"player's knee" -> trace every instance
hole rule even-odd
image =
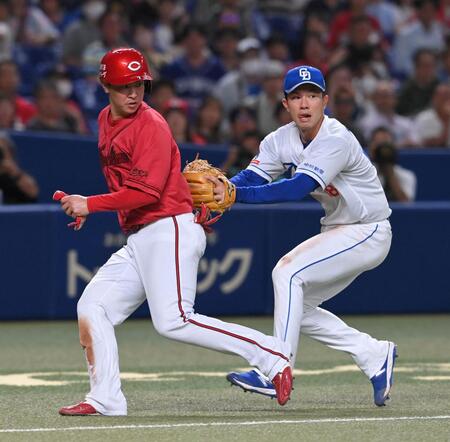
[[[182,318],[175,318],[171,320],[167,320],[163,321],[159,320],[153,320],[153,324],[155,329],[157,333],[164,337],[171,339],[176,339],[177,333],[185,324]]]
[[[292,272],[288,265],[287,267],[281,259],[274,268],[272,272],[272,279],[274,283],[285,280],[286,278],[290,278],[292,276]]]
[[[92,315],[94,309],[92,308],[96,305],[95,304],[87,302],[81,297],[78,302],[77,305],[77,314],[78,318],[85,318],[91,315]]]
[[[298,265],[293,265],[280,260],[275,267],[272,272],[272,279],[274,287],[276,288],[275,293],[278,293],[280,295],[285,292],[286,287],[294,286],[301,289],[303,285],[303,280],[301,276],[298,271],[299,267]]]
[[[82,297],[77,304],[77,315],[79,320],[82,319],[92,323],[98,322],[99,320],[103,319],[106,314],[104,308],[100,305],[96,303],[88,302],[84,301]]]

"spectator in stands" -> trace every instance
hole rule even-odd
[[[137,48],[145,57],[154,81],[160,79],[160,72],[163,66],[164,66],[172,61],[172,57],[169,52],[163,53],[156,49],[153,29],[145,22],[137,23],[133,27],[133,47]]]
[[[60,37],[60,32],[58,29],[39,7],[34,6],[27,0],[15,0],[11,3],[16,42],[26,45],[33,46],[48,46],[56,42]]]
[[[79,105],[73,98],[74,85],[66,69],[63,65],[58,66],[43,79],[53,83],[54,83],[59,94],[62,98],[64,102],[65,112],[66,113],[74,117],[77,123],[77,127],[79,128],[79,133],[86,134],[89,132],[84,115]]]
[[[229,114],[232,109],[242,104],[246,96],[258,94],[260,90],[261,74],[264,63],[262,56],[260,43],[256,38],[249,37],[241,40],[238,44],[237,49],[240,60],[240,65],[238,70],[227,73],[218,83],[214,91],[214,95],[221,100],[225,114]]]
[[[397,6],[389,1],[381,0],[369,0],[367,5],[366,12],[371,16],[376,18],[381,27],[383,33],[386,38],[390,41],[394,40],[395,35],[400,24],[400,17]]]
[[[371,18],[367,15],[355,15],[350,19],[348,34],[348,41],[333,53],[330,60],[334,64],[337,62],[346,64],[352,70],[353,81],[364,96],[368,97],[373,93],[375,86],[380,79],[387,79],[389,75],[386,65],[384,63],[384,54],[382,50],[381,39],[381,34],[373,32]]]
[[[157,9],[157,19],[154,23],[154,28],[155,48],[161,53],[165,54],[172,59],[174,56],[176,51],[175,44],[175,35],[176,31],[184,26],[186,26],[189,20],[185,13],[182,2],[174,0],[160,0],[154,3]]]
[[[217,1],[205,0],[197,0],[195,6],[193,17],[193,22],[202,24],[205,28],[210,39],[218,30],[229,29],[238,30],[244,35],[249,35],[253,34],[252,19],[250,10],[251,6],[250,2],[235,0],[221,0]]]
[[[399,92],[397,110],[399,114],[407,116],[414,116],[419,112],[429,107],[434,90],[439,82],[437,75],[437,58],[434,52],[428,49],[419,49],[414,55],[414,73],[402,86]]]
[[[388,81],[379,81],[372,96],[372,106],[362,118],[358,124],[366,138],[369,139],[373,130],[378,127],[382,126],[388,128],[393,134],[395,138],[395,142],[398,147],[412,147],[417,145],[418,141],[418,135],[412,122],[409,118],[398,115],[395,111],[397,99],[393,83]]]
[[[12,204],[31,203],[37,200],[39,189],[35,179],[20,168],[15,158],[14,151],[14,146],[11,140],[2,133],[0,136],[0,202],[8,204]]]
[[[78,18],[79,14],[78,12],[66,13],[62,5],[61,0],[40,0],[40,6],[45,15],[62,35],[68,26]]]
[[[0,63],[0,93],[10,99],[14,103],[15,113],[15,118],[23,124],[25,125],[36,113],[36,106],[18,94],[18,90],[20,85],[20,75],[16,63],[11,60],[6,60],[1,62]]]
[[[262,140],[262,136],[256,131],[246,131],[242,136],[239,144],[232,144],[230,147],[228,156],[221,168],[228,177],[232,177],[247,167],[250,162],[258,153],[260,144]]]
[[[218,57],[228,73],[235,70],[239,67],[239,59],[237,50],[237,46],[240,39],[240,34],[238,30],[225,28],[217,31],[213,40],[214,42],[214,49]]]
[[[162,69],[161,74],[163,78],[171,80],[175,82],[178,96],[188,100],[190,107],[197,109],[202,99],[211,94],[217,82],[225,73],[225,69],[219,59],[210,53],[207,44],[205,30],[199,26],[189,25],[184,31],[181,40],[184,53]]]
[[[47,80],[42,80],[37,86],[35,92],[35,101],[37,108],[37,114],[27,123],[26,129],[34,131],[50,131],[63,132],[82,133],[82,128],[79,127],[79,123],[75,117],[70,113],[66,107],[63,97],[61,96],[55,83]]]
[[[99,66],[101,59],[105,53],[112,49],[122,47],[128,46],[125,36],[125,25],[122,17],[117,13],[110,11],[106,11],[100,18],[98,23],[100,31],[100,37],[96,40],[87,45],[83,53],[83,62],[87,62],[93,66]]]
[[[82,7],[82,16],[80,20],[74,22],[68,27],[63,36],[62,45],[62,61],[73,68],[80,67],[83,60],[83,53],[87,46],[100,38],[100,31],[97,24],[99,18],[103,15],[106,10],[106,1],[102,0],[84,0]]]
[[[276,129],[279,126],[275,116],[275,110],[277,106],[281,101],[283,97],[282,88],[285,70],[285,66],[281,62],[274,60],[267,60],[262,68],[262,90],[258,95],[249,97],[243,102],[254,109],[257,117],[257,127],[259,132],[264,136]]]
[[[162,115],[166,120],[172,132],[173,137],[178,144],[185,143],[192,143],[188,117],[189,109],[189,103],[185,100],[178,98],[172,98],[164,105]]]
[[[307,28],[308,32],[312,31],[311,27],[317,28],[317,20],[324,24],[320,25],[321,29],[315,29],[315,32],[318,32],[324,35],[324,36],[328,34],[328,29],[332,20],[332,18],[342,11],[343,3],[339,0],[317,0],[308,2],[303,9],[305,20],[304,26]],[[310,18],[313,18],[314,25],[309,24]]]
[[[418,114],[415,120],[415,124],[420,138],[420,145],[424,147],[450,147],[450,85],[446,84],[440,84],[435,89],[432,99],[432,104],[431,108],[423,111]]]
[[[326,75],[329,67],[329,54],[325,43],[321,35],[317,33],[309,32],[305,34],[301,45],[302,47],[300,58],[289,66],[293,67],[301,65],[306,65],[313,66],[319,69]]]
[[[336,119],[346,126],[355,136],[363,147],[366,145],[366,141],[361,130],[356,123],[356,122],[361,111],[356,102],[354,90],[349,86],[342,86],[333,92],[333,96],[331,102],[331,106],[328,106],[332,117]]]
[[[1,0],[0,3],[0,61],[12,59],[14,40],[13,30],[10,22],[11,20],[11,14],[9,2],[6,0]]]
[[[125,2],[120,3],[126,7],[127,7],[127,14],[126,14],[129,19],[130,28],[132,29],[136,24],[141,23],[146,23],[152,26],[153,31],[157,23],[161,21],[158,16],[158,12],[156,2],[152,1],[147,1],[137,0],[139,1]],[[158,51],[162,49],[158,47]],[[155,39],[156,41],[156,34]]]
[[[14,102],[8,97],[0,93],[0,130],[24,130],[24,125],[17,117],[15,113],[15,109]]]
[[[395,4],[397,7],[398,24],[397,25],[396,34],[399,34],[402,29],[410,25],[416,18],[416,14],[415,9],[413,4],[413,0],[396,0]]]
[[[305,35],[310,33],[320,35],[326,43],[328,48],[330,26],[330,22],[336,11],[334,7],[330,5],[335,0],[315,0],[317,1],[312,1],[305,7],[304,14],[304,22],[300,34],[299,42],[303,42]]]
[[[336,65],[335,65],[329,70],[326,82],[328,95],[329,97],[328,107],[332,109],[335,107],[333,101],[336,94],[337,90],[343,87],[354,91],[356,101],[359,108],[365,109],[366,104],[366,100],[362,92],[358,88],[358,84],[353,77],[352,72],[348,65],[341,63]]]
[[[418,49],[425,48],[440,52],[444,49],[444,31],[442,25],[438,22],[436,14],[437,10],[437,4],[435,0],[415,0],[414,4],[416,12],[416,19],[410,24],[401,29],[395,40],[392,55],[392,63],[397,74],[404,77],[412,74],[413,68],[413,57]]]
[[[290,115],[284,107],[282,103],[283,102],[279,102],[275,110],[275,116],[278,123],[279,128],[280,127],[289,123],[293,121]]]
[[[256,115],[254,110],[242,104],[241,105],[233,109],[230,113],[229,121],[230,123],[228,138],[231,144],[239,145],[242,137],[245,132],[253,131],[257,131],[257,126]]]
[[[346,50],[346,62],[354,72],[359,73],[366,66],[371,69],[375,75],[385,79],[388,75],[384,60],[383,45],[384,47],[383,37],[381,33],[374,32],[371,26],[371,17],[368,15],[358,15],[351,18],[348,35],[348,40],[345,46]]]
[[[369,155],[377,170],[379,178],[389,201],[408,202],[414,200],[416,195],[417,179],[415,174],[410,170],[404,168],[397,164],[397,149],[395,145],[393,134],[386,127],[378,127],[372,132],[369,144]]]
[[[268,59],[276,60],[282,63],[287,66],[291,61],[291,57],[289,45],[287,43],[280,35],[276,34],[272,34],[264,43],[264,48]]]
[[[151,107],[158,111],[159,113],[163,113],[165,104],[169,102],[169,100],[176,97],[175,85],[172,81],[164,79],[160,79],[157,81],[152,82],[152,88],[150,96],[150,103]]]
[[[223,122],[223,109],[220,100],[213,96],[207,96],[202,102],[197,112],[194,126],[191,131],[192,133],[191,138],[192,142],[200,145],[211,144],[218,144],[223,142],[224,138],[222,122]]]
[[[301,12],[308,0],[260,0],[255,2],[252,13],[253,17],[253,28],[256,35],[259,39],[265,41],[272,33],[279,33],[289,44],[293,43],[300,29],[301,21]]]
[[[352,19],[355,17],[367,15],[367,9],[368,5],[366,0],[350,0],[348,3],[348,8],[343,11],[336,14],[331,22],[328,44],[332,50],[341,45],[344,45],[348,40],[348,35]],[[375,17],[368,15],[370,22],[370,27],[372,35],[379,35],[381,30],[379,22]],[[379,41],[381,39],[377,37]]]

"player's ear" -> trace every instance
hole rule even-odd
[[[288,106],[287,99],[285,98],[283,98],[281,102],[282,102],[283,107],[288,111]]]
[[[323,109],[324,111],[326,107],[327,107],[329,99],[329,96],[326,94],[324,94],[323,97]]]

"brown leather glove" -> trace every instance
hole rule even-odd
[[[234,184],[227,179],[220,169],[213,166],[205,160],[197,159],[187,164],[183,170],[183,174],[189,185],[195,208],[201,208],[203,202],[212,212],[218,212],[222,213],[234,204],[236,195],[236,189]],[[205,178],[206,176],[217,177],[225,186],[225,195],[223,201],[217,202],[214,196],[214,184]]]

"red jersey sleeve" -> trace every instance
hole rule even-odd
[[[147,205],[155,203],[158,199],[153,195],[136,190],[127,188],[124,188],[116,192],[105,194],[90,196],[87,198],[88,212],[92,213],[104,211],[131,210]]]
[[[136,138],[136,143],[133,148],[130,171],[123,184],[128,187],[143,191],[158,198],[160,198],[165,186],[170,172],[171,160],[172,136],[168,127],[164,121],[154,118],[144,118],[139,122],[141,126]]]

